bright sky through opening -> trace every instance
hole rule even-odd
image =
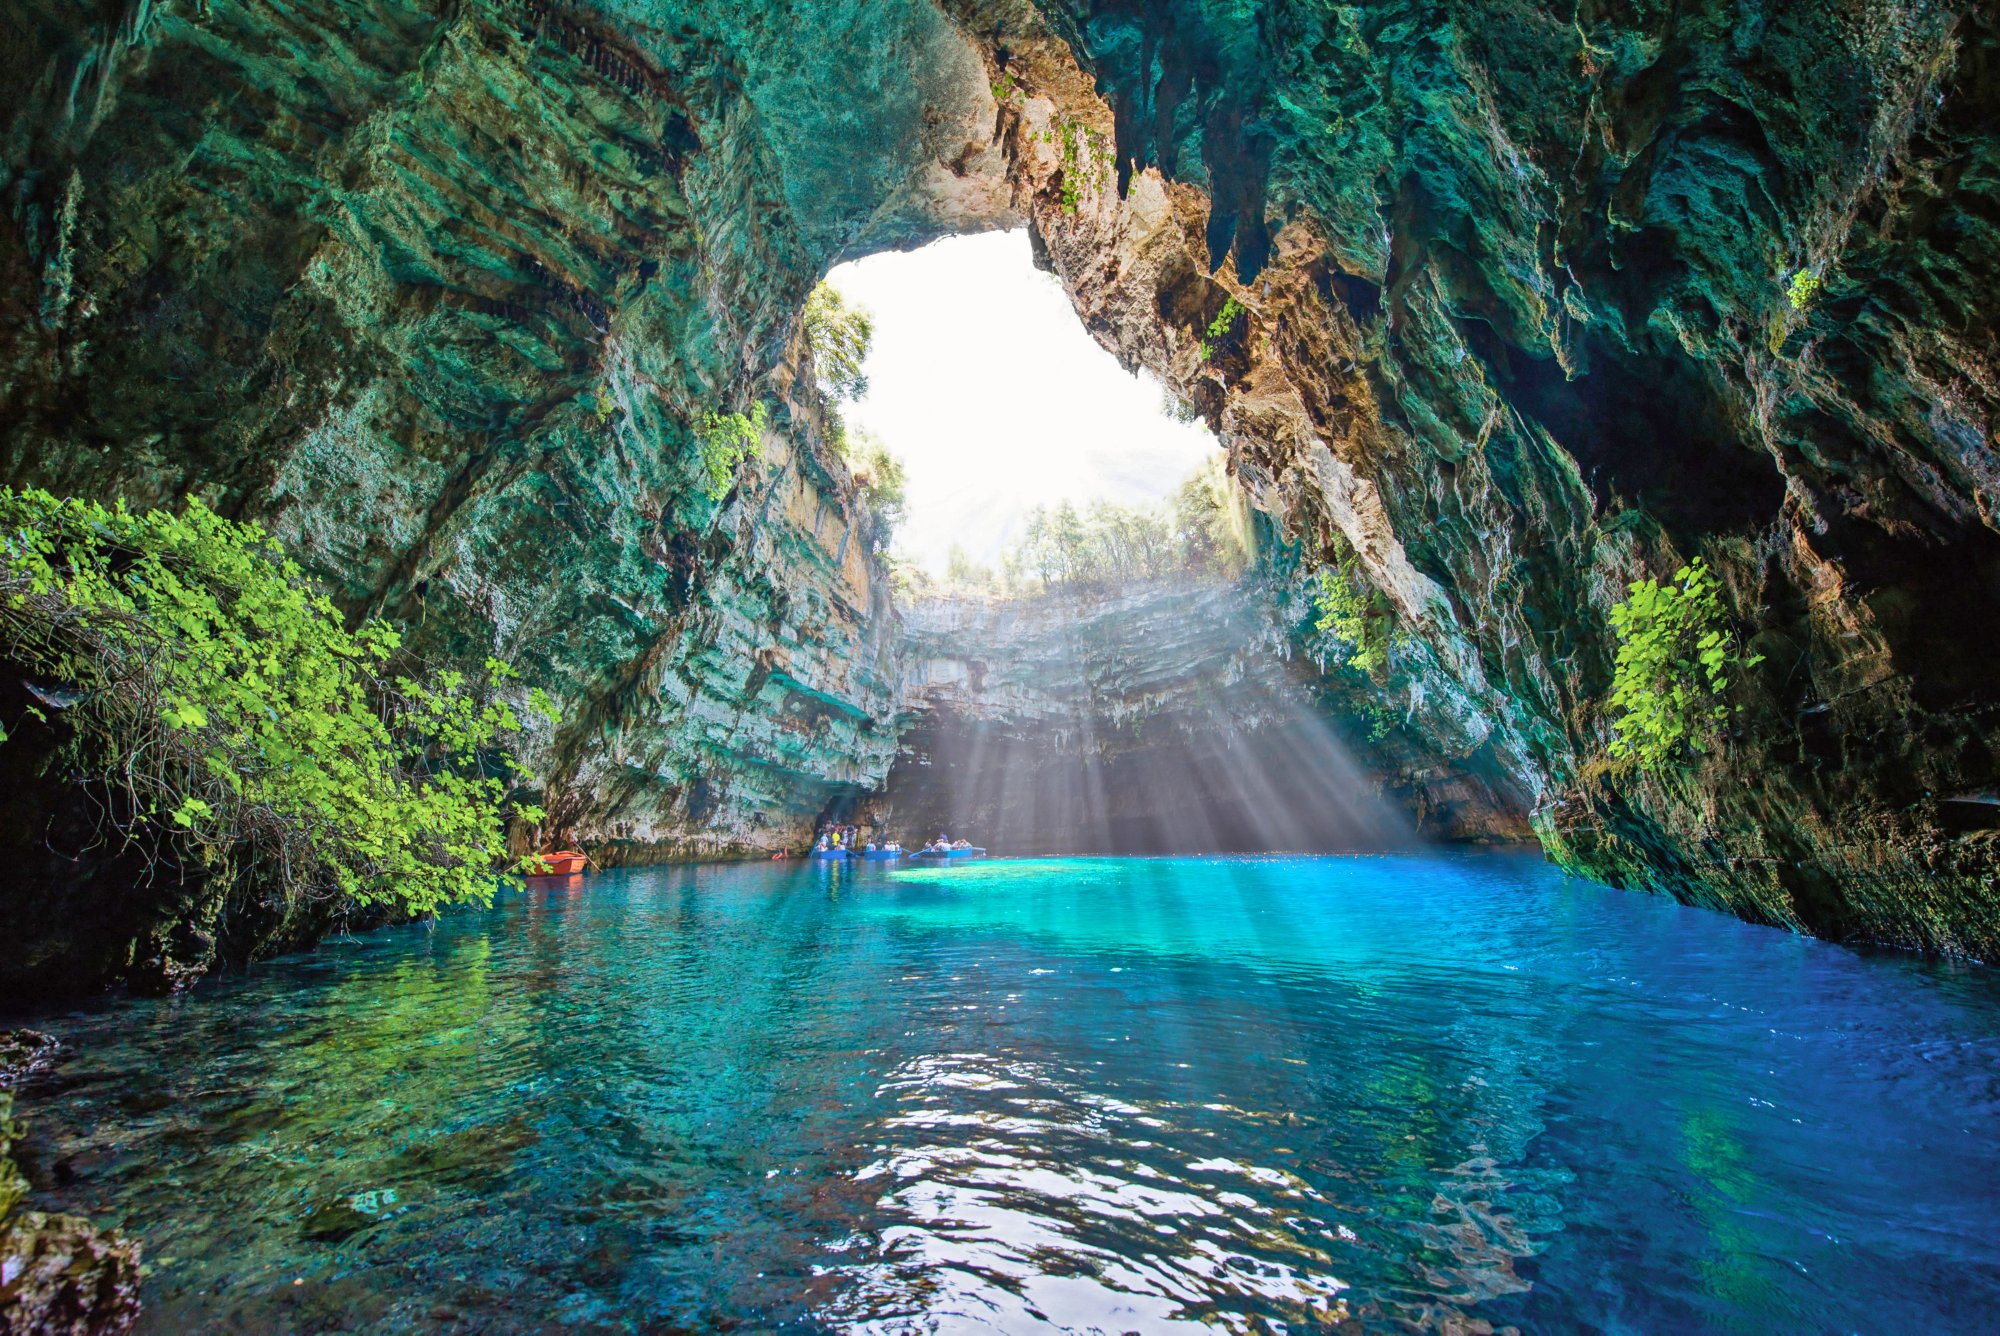
[[[1101,498],[1129,505],[1160,500],[1219,447],[1204,425],[1179,423],[1164,414],[1161,388],[1155,381],[1126,373],[1085,331],[1056,279],[1033,267],[1027,233],[1018,231],[949,238],[914,252],[878,254],[836,267],[828,279],[850,304],[865,306],[875,318],[867,397],[843,409],[851,423],[875,432],[906,465],[908,509],[894,546],[931,574],[942,575],[954,542],[981,563],[994,563],[1021,531],[1031,508],[1068,499],[1081,505]]]

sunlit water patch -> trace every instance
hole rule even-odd
[[[155,1331],[464,1329],[1182,1332],[1406,1328],[1679,1331],[1972,1329],[2000,1310],[2000,987],[1991,973],[1860,954],[1560,877],[1527,857],[1453,856],[1361,859],[1055,860],[919,869],[765,866],[620,874],[326,947],[170,1001],[129,1001],[34,1019],[71,1043],[70,1060],[23,1099],[29,1168],[47,1199],[132,1228],[148,1249],[147,1322]]]

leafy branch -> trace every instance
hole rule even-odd
[[[1216,317],[1210,321],[1200,345],[1200,356],[1203,361],[1209,360],[1214,348],[1230,331],[1245,309],[1234,296],[1229,296]]]
[[[733,486],[737,468],[746,459],[761,457],[763,435],[768,426],[768,413],[764,404],[758,401],[749,414],[706,411],[696,425],[696,440],[699,462],[705,478],[704,493],[710,501],[720,502]]]
[[[24,672],[62,685],[37,696],[66,715],[68,760],[102,802],[112,834],[204,867],[226,888],[290,899],[336,897],[423,913],[448,903],[489,900],[504,859],[506,818],[540,822],[540,810],[514,802],[516,768],[498,744],[521,725],[499,692],[512,670],[490,658],[479,673],[424,671],[403,649],[398,631],[376,620],[349,631],[339,612],[262,529],[225,520],[191,499],[183,513],[147,512],[0,488],[0,655]],[[532,709],[553,719],[553,705],[536,690]]]
[[[1717,580],[1699,557],[1680,568],[1666,584],[1647,579],[1629,585],[1629,598],[1613,607],[1610,616],[1619,643],[1609,703],[1614,711],[1611,754],[1650,770],[1658,770],[1686,749],[1699,753],[1710,749],[1728,717],[1743,707],[1725,705],[1722,697],[1736,675],[1763,662],[1761,655],[1746,654],[1729,626]]]

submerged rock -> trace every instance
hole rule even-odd
[[[12,1120],[12,1085],[52,1065],[59,1044],[51,1035],[29,1030],[0,1032],[0,1332],[58,1336],[111,1336],[131,1330],[139,1318],[140,1251],[138,1245],[118,1231],[101,1229],[80,1217],[21,1209],[30,1187],[9,1154],[21,1131]]]
[[[0,1089],[11,1088],[30,1077],[53,1069],[61,1048],[60,1041],[48,1033],[30,1029],[0,1030]]]
[[[0,1224],[0,1330],[50,1336],[113,1336],[133,1329],[139,1318],[139,1246],[114,1231],[101,1231],[78,1217],[19,1210]]]

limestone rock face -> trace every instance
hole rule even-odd
[[[113,1231],[101,1231],[80,1217],[21,1210],[0,1224],[0,1326],[9,1331],[49,1336],[118,1336],[133,1329],[139,1317],[139,1250],[135,1244]]]
[[[1061,593],[1029,600],[932,599],[904,610],[904,743],[876,810],[877,821],[908,845],[946,833],[1007,853],[1170,853],[1379,849],[1422,837],[1460,840],[1524,838],[1527,814],[1503,776],[1480,777],[1464,765],[1436,766],[1422,734],[1390,725],[1374,730],[1341,680],[1294,652],[1282,605],[1255,575],[1228,584],[1170,583],[1115,594]]]
[[[1224,432],[1237,476],[1307,567],[1349,550],[1396,611],[1388,694],[1403,710],[1420,689],[1457,697],[1432,738],[1442,754],[1491,756],[1529,796],[1546,845],[1588,872],[1826,935],[1993,955],[2000,950],[2000,888],[1993,856],[2000,564],[1994,513],[2000,351],[1990,296],[2000,275],[2000,35],[1991,8],[1965,4],[1587,6],[1572,16],[1498,0],[1419,7],[1050,0],[1031,24],[995,10],[974,21],[1009,82],[1017,196],[1091,331],[1129,363],[1161,371]],[[1608,765],[1609,610],[1635,578],[1666,575],[1696,555],[1720,572],[1745,633],[1766,657],[1723,744],[1704,759],[1653,776]]]
[[[267,524],[349,610],[402,623],[421,653],[450,662],[502,657],[559,700],[560,726],[527,740],[560,826],[608,858],[729,854],[795,842],[828,797],[879,781],[893,752],[894,654],[874,517],[821,432],[818,395],[801,371],[796,315],[810,286],[841,255],[1011,219],[982,58],[926,0],[843,6],[766,4],[326,3],[283,14],[253,3],[142,0],[108,7],[17,5],[0,62],[0,480],[152,504],[195,493],[226,514]],[[704,412],[742,410],[756,400],[773,410],[762,456],[718,504],[701,488],[692,431]]]
[[[21,1129],[11,1119],[14,1084],[52,1065],[59,1045],[51,1036],[32,1030],[0,1032],[0,1332],[39,1336],[117,1336],[132,1329],[139,1317],[140,1250],[137,1244],[116,1230],[98,1228],[82,1218],[20,1209],[29,1186],[9,1154]]]
[[[1298,605],[1315,570],[1346,552],[1394,613],[1388,670],[1368,687],[1324,673],[1322,704],[1398,720],[1390,788],[1461,795],[1463,811],[1530,812],[1545,843],[1573,866],[1798,929],[1986,955],[2000,952],[1994,861],[2000,576],[1995,528],[2000,44],[1991,7],[1915,0],[1774,6],[1715,0],[1548,11],[1512,0],[1324,6],[1296,0],[946,0],[422,5],[334,0],[297,12],[227,0],[139,0],[97,8],[21,0],[0,63],[0,480],[153,502],[191,491],[284,537],[353,612],[392,616],[442,659],[508,658],[564,705],[560,727],[529,742],[559,820],[612,858],[741,853],[796,840],[826,804],[879,785],[896,752],[900,641],[864,500],[824,439],[795,319],[812,282],[840,257],[1023,221],[1092,332],[1130,365],[1152,367],[1218,427],[1267,534],[1296,664],[1319,654]],[[1652,777],[1605,765],[1611,609],[1630,581],[1702,555],[1766,660],[1724,745],[1696,764]],[[698,486],[692,423],[757,401],[773,408],[764,456],[718,504]]]

